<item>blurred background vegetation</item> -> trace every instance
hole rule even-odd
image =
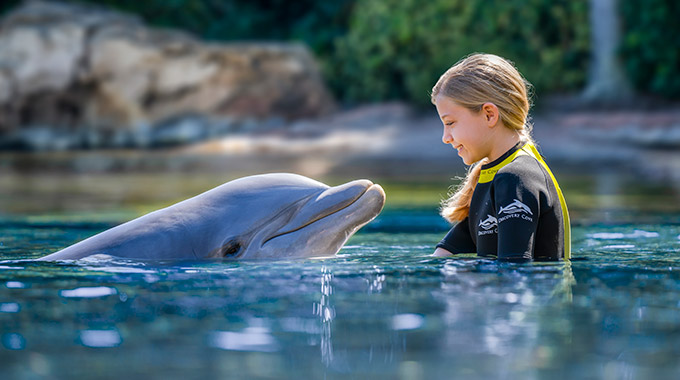
[[[431,86],[445,69],[465,55],[478,51],[499,54],[512,60],[540,94],[574,92],[583,88],[587,79],[590,43],[587,0],[491,0],[482,2],[463,0],[336,0],[332,1],[240,0],[78,0],[137,14],[150,25],[185,30],[203,39],[217,41],[252,40],[302,41],[312,49],[318,58],[327,82],[339,100],[346,104],[400,99],[417,104],[428,104]],[[680,98],[680,4],[674,0],[628,0],[619,2],[623,28],[622,35],[621,57],[628,76],[638,92],[674,99]],[[21,2],[17,0],[4,0],[0,6],[0,12],[5,12]]]
[[[622,55],[627,74],[634,84],[637,90],[656,94],[673,99],[680,99],[680,22],[680,2],[673,0],[626,0],[621,2],[621,9],[625,32],[622,39]]]
[[[460,58],[476,51],[498,54],[512,60],[538,90],[566,91],[579,89],[583,84],[587,70],[589,40],[586,1],[557,1],[544,0],[475,2],[467,1],[435,0],[424,2],[412,0],[358,1],[352,14],[348,33],[336,42],[339,77],[351,84],[345,94],[347,98],[360,100],[369,99],[379,100],[392,98],[407,99],[416,102],[429,102],[429,91],[439,75]]]

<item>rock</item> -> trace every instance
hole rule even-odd
[[[184,33],[148,28],[137,18],[95,7],[42,1],[29,1],[6,16],[0,23],[0,146],[7,146],[8,137],[17,138],[16,130],[48,125],[58,133],[78,135],[80,143],[67,145],[79,147],[116,146],[150,146],[188,142],[216,135],[235,120],[294,119],[314,117],[326,114],[334,109],[334,102],[323,82],[314,59],[306,47],[298,44],[269,43],[235,44],[203,43]],[[170,128],[166,122],[185,115],[202,115],[191,122],[185,121]],[[32,144],[35,148],[48,149],[50,144]],[[226,123],[215,122],[222,117]]]
[[[46,90],[62,91],[74,80],[79,61],[83,55],[85,29],[71,22],[63,22],[51,23],[36,14],[35,4],[31,3],[26,7],[24,12],[19,11],[9,16],[0,25],[0,66],[4,67],[9,73],[13,83],[13,96],[23,97]],[[45,4],[45,11],[52,10],[52,4]],[[34,27],[44,22],[44,29]]]

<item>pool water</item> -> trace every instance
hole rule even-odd
[[[17,216],[0,218],[0,378],[241,378],[258,379],[281,378],[309,379],[356,378],[424,379],[441,378],[680,378],[680,227],[677,214],[648,223],[574,225],[572,262],[512,264],[466,256],[444,259],[428,256],[448,227],[431,208],[399,209],[391,208],[354,236],[335,258],[320,260],[293,260],[270,262],[159,262],[119,261],[35,262],[31,260],[112,226],[112,222],[79,220],[48,220]]]

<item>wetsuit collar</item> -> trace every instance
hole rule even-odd
[[[523,153],[522,149],[527,142],[521,141],[505,153],[500,157],[492,162],[486,164],[481,167],[480,177],[478,183],[484,183],[491,182],[498,171],[503,167],[514,160],[518,156],[516,155]]]
[[[482,170],[493,168],[495,166],[496,166],[502,162],[522,147],[526,142],[522,141],[520,141],[501,156],[495,160],[482,166]]]

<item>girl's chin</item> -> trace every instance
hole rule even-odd
[[[468,154],[460,152],[459,151],[459,155],[462,159],[465,165],[471,165],[478,161],[480,160],[475,160],[471,158]]]
[[[472,163],[469,159],[469,157],[465,152],[461,151],[459,151],[458,154],[461,158],[463,161],[465,165],[469,165]]]

